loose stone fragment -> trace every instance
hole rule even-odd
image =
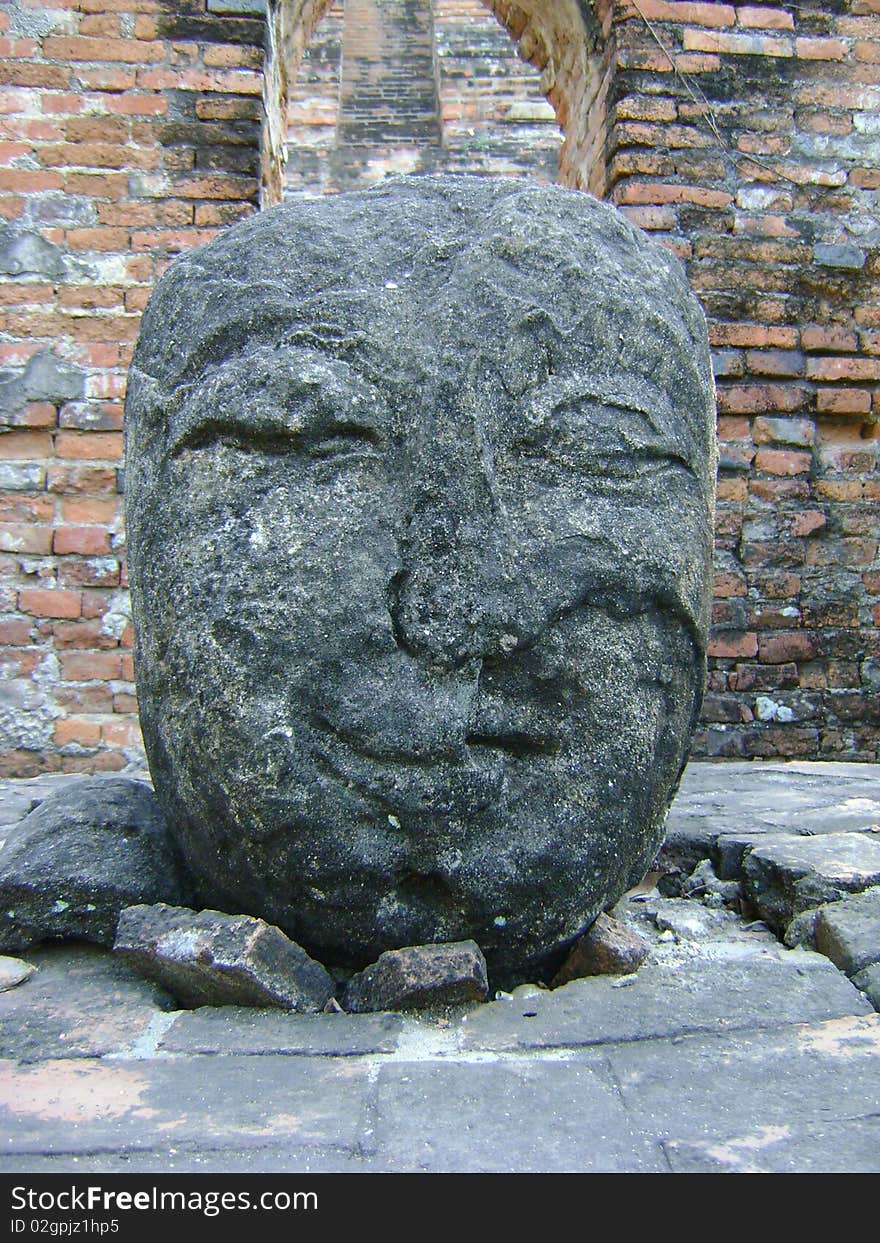
[[[810,908],[837,901],[849,894],[880,884],[880,841],[864,833],[838,833],[811,837],[773,836],[753,848],[744,860],[744,892],[762,918],[776,931],[781,933],[796,915]]]
[[[148,785],[125,778],[84,778],[49,796],[16,825],[4,830],[5,842],[0,849],[0,949],[20,950],[48,939],[74,939],[112,945],[120,909],[137,903],[165,901],[177,904],[188,897],[177,850],[168,836],[157,800]]]
[[[815,949],[816,924],[819,912],[817,908],[812,908],[799,914],[790,922],[785,931],[783,939],[786,946],[793,948],[800,946],[807,949]]]
[[[648,954],[649,946],[640,936],[612,917],[602,912],[589,929],[574,945],[568,957],[552,981],[552,987],[558,987],[575,979],[596,975],[625,975],[636,971]]]
[[[114,950],[142,975],[163,985],[186,1008],[226,1005],[276,1007],[303,1012],[321,1010],[333,994],[333,982],[325,970],[277,928],[249,915],[232,916],[210,910],[198,911],[158,904],[132,906],[121,914]]]
[[[29,978],[36,969],[33,965],[17,958],[4,956],[0,956],[0,992],[6,991],[17,986]]]
[[[852,977],[852,982],[860,991],[864,993],[875,1009],[880,1013],[880,961],[864,968]]]
[[[880,962],[880,887],[874,887],[859,894],[820,908],[817,916],[815,937],[816,949],[827,957],[841,970],[851,977],[872,964]]]
[[[741,885],[735,880],[719,880],[709,859],[703,859],[694,869],[692,873],[681,882],[680,897],[701,899],[705,905],[712,907],[735,906],[741,896]]]
[[[484,955],[473,940],[455,943],[414,946],[384,952],[376,962],[350,980],[345,999],[346,1009],[355,1012],[410,1009],[447,1006],[470,1002],[484,1001],[488,994],[487,968]]]
[[[703,690],[712,574],[712,524],[716,457],[713,383],[704,317],[678,260],[590,195],[505,177],[391,178],[369,191],[291,201],[224,230],[207,246],[179,257],[157,284],[143,320],[126,396],[126,514],[141,723],[157,794],[198,885],[200,905],[257,914],[279,926],[322,961],[359,971],[390,947],[476,940],[499,988],[547,975],[576,936],[646,871],[662,839],[664,817],[687,756]]]

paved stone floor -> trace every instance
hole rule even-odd
[[[184,1011],[101,950],[82,946],[43,947],[24,956],[39,968],[28,981],[0,995],[0,1172],[609,1171],[880,1171],[880,1013],[827,958],[807,949],[785,949],[765,925],[692,900],[661,897],[646,883],[615,911],[652,943],[650,959],[635,976],[582,979],[552,992],[526,985],[485,1005],[437,1016],[357,1015],[290,1016],[278,1011],[225,1008]],[[729,836],[880,832],[880,778],[875,765],[754,763],[691,764],[668,820],[672,854],[698,861]],[[0,783],[0,824],[17,820],[59,779]]]

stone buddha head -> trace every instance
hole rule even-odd
[[[705,324],[679,263],[610,208],[581,193],[502,178],[395,178],[370,191],[289,203],[237,225],[175,263],[158,284],[144,317],[127,396],[126,498],[140,716],[155,789],[207,905],[264,916],[326,963],[360,968],[391,946],[475,938],[502,986],[553,969],[566,945],[650,866],[687,754],[704,682],[714,497],[714,400]]]

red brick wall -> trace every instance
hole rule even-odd
[[[605,196],[682,256],[709,315],[719,392],[718,574],[709,691],[697,751],[715,755],[793,755],[876,759],[880,734],[880,568],[877,561],[877,413],[880,408],[880,205],[880,0],[764,5],[639,1],[579,6],[576,0],[495,0],[496,13],[538,73],[565,133],[560,178]],[[264,20],[245,0],[0,0],[0,452],[0,774],[121,767],[139,754],[125,588],[121,417],[126,369],[143,305],[158,274],[176,254],[258,207]],[[290,0],[275,61],[268,68],[270,103],[328,4]],[[264,198],[278,193],[275,138],[263,143]]]

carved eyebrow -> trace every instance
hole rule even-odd
[[[591,372],[562,376],[553,376],[544,384],[529,391],[525,412],[532,432],[548,428],[556,414],[569,409],[576,410],[579,403],[592,403],[638,416],[656,440],[646,442],[642,448],[648,452],[660,452],[676,458],[691,469],[697,455],[695,436],[686,416],[676,409],[671,395],[645,377],[628,373]],[[626,428],[618,429],[622,439],[626,440]],[[640,447],[632,443],[629,447],[634,452]],[[608,426],[609,431],[615,431],[612,421]]]
[[[388,409],[381,392],[353,367],[313,350],[285,350],[285,343],[248,342],[249,348],[208,367],[188,385],[179,385],[167,410],[169,427],[168,450],[173,453],[219,436],[245,435],[270,447],[308,445],[328,436],[358,438],[378,443],[388,426]]]

